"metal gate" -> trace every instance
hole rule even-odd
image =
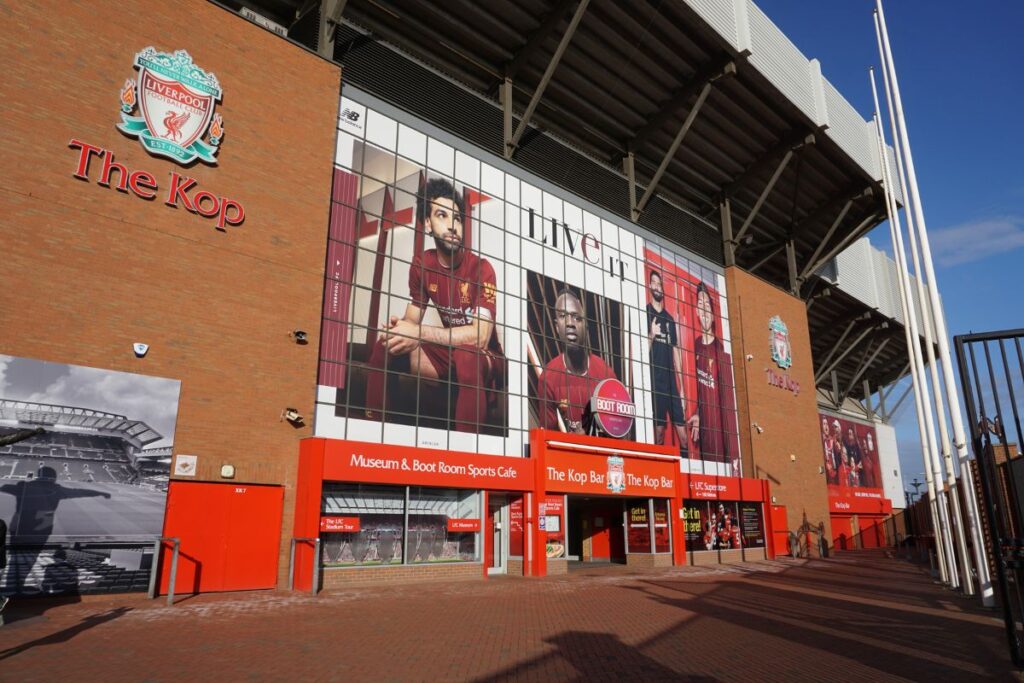
[[[980,487],[988,553],[996,572],[1001,604],[1012,658],[1017,667],[1024,666],[1024,656],[1018,631],[1024,627],[1024,530],[1022,508],[1024,489],[1017,483],[1024,480],[1020,477],[1022,434],[1019,399],[1024,396],[1024,353],[1022,349],[1024,329],[955,336],[954,341]]]

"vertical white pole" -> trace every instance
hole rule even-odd
[[[964,482],[964,493],[973,543],[983,604],[987,606],[994,606],[994,593],[984,548],[973,473],[969,465],[967,444],[950,353],[947,327],[937,284],[920,194],[903,109],[899,86],[881,0],[876,0],[877,11],[884,52],[883,67],[888,70],[892,91],[895,116],[900,135],[900,143],[906,164],[906,170],[916,228],[919,234],[930,301],[934,316],[939,354],[949,411],[953,429],[953,437]]]
[[[909,281],[899,216],[893,195],[884,135],[878,115],[878,101],[873,69],[869,71],[876,111],[874,119],[877,137],[876,143],[882,170],[883,185],[900,288],[901,305],[904,317],[908,348],[912,363],[916,405],[926,470],[926,479],[929,483],[929,495],[938,524],[934,526],[941,579],[952,587],[958,586],[956,566],[952,554],[945,494],[942,485],[942,472],[930,407],[930,400],[920,348],[920,339],[916,310]]]
[[[959,497],[957,493],[957,481],[951,453],[951,447],[934,348],[933,321],[924,281],[912,212],[906,212],[907,232],[913,264],[917,297],[921,308],[928,368],[930,376],[935,408],[935,416],[938,424],[941,447],[949,494],[950,510],[955,538],[957,554],[961,568],[962,587],[967,596],[975,593],[971,572],[971,561],[967,548]],[[898,178],[907,192],[901,148],[896,141],[898,136],[893,109],[892,94],[887,70],[883,68],[883,82],[890,114],[890,129],[893,136]],[[876,36],[881,57],[884,61],[880,27],[876,12],[875,17]]]

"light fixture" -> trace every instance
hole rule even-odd
[[[141,358],[145,357],[149,349],[149,345],[145,343],[139,342],[134,342],[133,345],[133,352],[137,358]]]
[[[747,353],[745,357],[748,362],[753,360],[755,355]]]
[[[286,408],[282,413],[282,420],[285,420],[295,426],[299,426],[304,423],[304,419],[297,409],[293,408]]]
[[[226,464],[221,466],[220,474],[221,478],[230,479],[234,478],[235,474],[235,469],[233,465],[230,464]]]
[[[790,454],[790,458],[791,462],[795,462],[797,460],[797,456],[794,454]]]
[[[300,345],[304,345],[308,343],[308,334],[304,330],[296,329],[289,333],[289,336],[294,339],[295,343]]]
[[[760,434],[764,432],[764,428],[757,423],[758,422],[752,422],[752,427]]]

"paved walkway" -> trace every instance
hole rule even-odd
[[[998,616],[936,586],[919,567],[876,551],[860,551],[825,560],[785,560],[711,569],[686,568],[640,572],[618,570],[604,574],[590,570],[542,580],[504,578],[471,583],[362,588],[310,597],[274,592],[189,597],[171,608],[139,596],[110,596],[65,605],[26,600],[9,606],[0,634],[0,681],[102,680],[107,681],[438,681],[566,680],[799,681],[940,681],[1013,680]]]

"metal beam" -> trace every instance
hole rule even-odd
[[[831,215],[837,210],[848,202],[855,202],[860,199],[870,197],[873,192],[870,186],[865,188],[854,186],[849,186],[843,191],[837,194],[823,204],[812,210],[791,228],[794,239],[800,239],[805,236],[810,229],[820,221]]]
[[[843,208],[831,225],[825,236],[820,242],[808,261],[808,265],[813,264],[832,237],[853,204],[853,199],[848,199]],[[798,275],[798,279],[802,283],[810,275],[806,266]]]
[[[839,253],[844,250],[857,239],[862,236],[865,228],[877,218],[877,214],[873,212],[859,224],[856,229],[843,238],[837,245],[816,261],[809,262],[804,270],[809,275],[813,274],[826,263],[827,263]]]
[[[524,45],[516,52],[514,57],[503,66],[503,74],[505,79],[513,79],[517,76],[519,71],[535,53],[538,48],[543,44],[562,20],[576,0],[563,0],[546,14],[542,21],[531,34]],[[498,81],[492,88],[500,86],[502,82]]]
[[[850,321],[838,340],[834,343],[831,349],[821,364],[823,367],[828,364],[859,320],[861,320],[861,316],[858,317]]]
[[[631,150],[623,159],[623,170],[627,177],[628,185],[628,195],[631,214],[631,218],[634,222],[638,220],[639,216],[639,211],[637,208],[636,193],[635,170],[635,155]]]
[[[511,139],[512,133],[513,82],[511,78],[506,77],[502,82],[500,88],[500,100],[503,111],[503,140],[507,141]],[[509,157],[509,149],[506,143],[505,150],[505,156]]]
[[[893,407],[889,414],[890,417],[894,416],[899,409],[902,404],[910,393],[913,384],[909,384],[904,390],[902,394]]]
[[[541,100],[545,91],[575,32],[586,10],[590,0],[580,0],[575,12],[539,83],[513,135],[505,141],[505,156],[511,159],[523,134],[526,130],[533,114]]]
[[[735,247],[733,241],[731,209],[731,203],[730,198],[726,197],[721,200],[720,210],[722,233],[724,262],[727,267],[735,265]]]
[[[670,120],[678,116],[680,111],[706,83],[720,77],[736,73],[736,64],[728,55],[722,57],[698,69],[685,85],[675,90],[667,101],[659,107],[658,111],[650,115],[644,123],[625,144],[625,150],[630,151],[639,151],[646,143],[649,137],[658,131]]]
[[[862,361],[858,370],[855,374],[843,395],[844,400],[852,391],[857,382],[879,354],[888,344],[892,340],[891,336],[884,339],[867,359]]]
[[[768,182],[762,191],[734,239],[737,244],[741,241],[769,195],[794,154],[793,149],[789,149],[784,155]]]
[[[839,385],[837,372],[833,370],[830,374],[831,376],[832,392],[831,397],[833,405],[836,409],[840,409],[842,405],[838,399],[839,395]]]
[[[815,383],[820,382],[822,377],[826,375],[839,365],[859,344],[865,338],[875,329],[876,325],[872,324],[858,335],[850,345],[835,358],[828,367],[824,368],[815,375]]]
[[[752,273],[758,269],[779,253],[785,249],[787,249],[788,243],[785,243],[775,248],[770,251],[754,265],[746,269],[748,273]]]
[[[674,156],[704,103],[713,85],[713,82],[706,82],[703,87],[694,104],[679,130],[673,142],[665,153],[664,157],[641,198],[637,203],[635,211],[637,215],[643,211]]]
[[[815,136],[806,132],[794,131],[787,135],[747,167],[735,178],[723,187],[719,197],[732,197],[748,181],[758,176],[774,162],[780,155],[806,144],[812,144]]]
[[[870,420],[874,416],[874,411],[871,400],[871,394],[870,381],[865,379],[862,384],[862,389],[864,396],[863,402],[866,408],[866,417]]]
[[[785,244],[786,251],[788,275],[790,291],[794,296],[799,296],[799,287],[797,269],[795,244],[793,240],[788,240]]]
[[[334,56],[335,39],[338,26],[348,0],[321,0],[317,39],[317,51],[320,56],[333,62]]]

